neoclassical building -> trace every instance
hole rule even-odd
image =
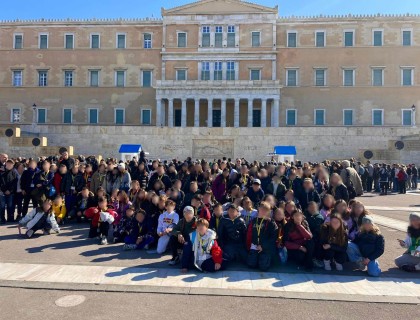
[[[420,15],[410,15],[280,17],[277,7],[271,8],[240,0],[202,0],[179,7],[161,10],[162,19],[121,19],[0,21],[0,123],[83,125],[113,125],[173,127],[274,127],[297,126],[414,126],[416,116],[414,106],[420,106]]]

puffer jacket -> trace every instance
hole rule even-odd
[[[219,238],[218,240],[221,247],[227,244],[241,244],[245,245],[246,231],[247,229],[245,221],[239,214],[235,219],[232,220],[228,217],[223,217],[220,222],[219,227]]]
[[[364,258],[367,258],[372,261],[378,259],[384,252],[385,246],[385,242],[384,237],[380,234],[375,234],[371,232],[360,232],[356,237],[353,242],[358,245],[360,252]]]

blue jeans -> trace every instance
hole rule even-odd
[[[358,262],[364,259],[356,243],[349,242],[347,250],[347,254],[351,262]],[[367,267],[367,271],[368,275],[375,277],[379,277],[381,273],[381,270],[379,264],[376,259],[368,263]]]
[[[398,192],[398,180],[395,176],[393,179],[393,187],[392,191],[394,192]]]
[[[4,222],[6,219],[5,212],[7,206],[7,220],[10,222],[14,221],[14,208],[15,210],[14,201],[14,195],[12,194],[8,195],[2,194],[4,195],[0,195],[0,220]]]

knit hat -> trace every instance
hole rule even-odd
[[[411,221],[420,219],[420,213],[416,212],[412,212],[411,214],[410,212],[409,219]]]
[[[186,206],[183,211],[184,214],[188,212],[190,212],[194,213],[194,211],[193,207],[189,206]]]
[[[372,217],[367,215],[368,216],[364,216],[362,219],[362,224],[374,224],[374,221]]]

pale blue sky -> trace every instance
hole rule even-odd
[[[61,0],[2,0],[0,8],[0,20],[14,19],[47,18],[127,18],[160,17],[160,7],[168,8],[192,2],[192,0],[69,0],[65,1]],[[420,14],[420,0],[303,0],[254,0],[250,2],[253,2],[271,7],[279,5],[279,16],[302,15],[333,14],[346,14],[350,13],[357,14],[396,13],[396,14],[407,13],[415,13]]]

